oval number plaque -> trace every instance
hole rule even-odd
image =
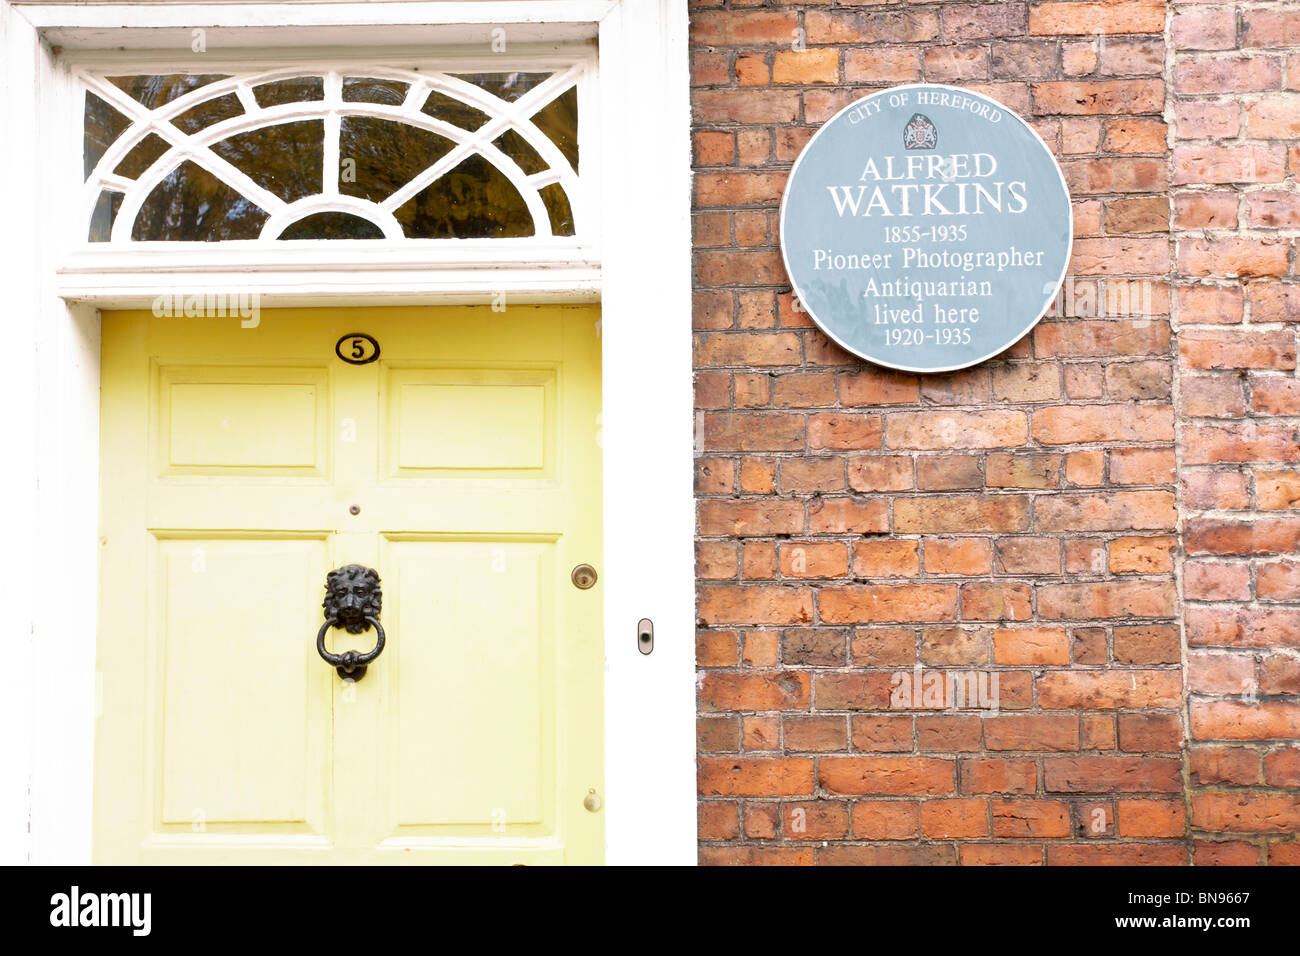
[[[379,344],[375,338],[365,333],[348,333],[340,338],[336,344],[336,355],[341,359],[349,364],[360,365],[368,364],[377,360],[380,353]]]
[[[781,206],[781,251],[799,303],[826,334],[850,352],[886,367],[913,372],[949,371],[974,365],[1005,350],[1031,329],[1054,299],[1069,262],[1073,217],[1068,190],[1056,160],[1032,127],[1005,107],[982,95],[942,85],[909,85],[875,93],[841,110],[813,135],[793,166]]]

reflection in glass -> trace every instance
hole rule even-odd
[[[278,238],[282,240],[313,239],[382,239],[383,234],[379,227],[368,220],[343,212],[329,211],[310,215],[290,225]]]
[[[189,92],[216,81],[227,79],[229,75],[179,74],[167,75],[137,75],[106,78],[112,83],[151,110],[170,102]]]
[[[346,102],[362,102],[383,104],[393,106],[401,106],[404,101],[409,85],[403,82],[390,80],[367,78],[348,77],[343,80],[342,99]]]
[[[311,77],[298,77],[270,82],[254,87],[253,92],[256,102],[263,108],[290,103],[324,100],[324,82],[322,76]]]
[[[575,234],[575,225],[571,205],[563,188],[557,182],[540,188],[539,194],[546,208],[550,222],[552,234],[558,236],[571,236]]]
[[[90,174],[109,147],[130,125],[130,121],[101,98],[88,91],[86,95],[83,123],[83,155],[84,177],[88,179]]]
[[[432,132],[391,120],[360,116],[347,116],[342,118],[340,133],[340,160],[354,160],[354,180],[345,175],[340,175],[339,190],[345,194],[380,203],[449,152],[454,146],[453,142]]]
[[[138,241],[208,241],[256,239],[268,216],[266,212],[205,170],[187,160],[159,183],[145,200],[132,228],[132,239]]]
[[[536,113],[532,118],[532,122],[555,143],[576,172],[578,168],[578,117],[577,88],[572,87]]]
[[[468,74],[456,74],[457,78],[472,84],[508,102],[513,102],[548,78],[552,74],[546,73],[503,72],[502,73]]]
[[[535,233],[532,218],[520,194],[504,175],[479,154],[475,154],[427,187],[395,212],[408,238],[514,238],[531,236]]]
[[[92,216],[88,236],[88,242],[106,242],[110,240],[112,228],[123,199],[123,193],[104,190],[99,195]]]
[[[518,164],[527,176],[547,170],[547,165],[534,148],[515,129],[509,129],[492,143]]]
[[[323,186],[322,174],[324,125],[322,120],[305,120],[274,125],[236,134],[213,144],[212,150],[248,175],[258,184],[286,202],[321,193]]]
[[[180,114],[171,121],[187,133],[192,134],[222,121],[241,115],[244,110],[235,94],[228,94],[201,103]]]
[[[136,179],[170,148],[168,143],[154,133],[150,133],[132,148],[114,170],[115,174],[129,178]]]
[[[468,131],[475,131],[488,121],[488,115],[478,109],[435,90],[431,92],[422,109],[426,114]]]

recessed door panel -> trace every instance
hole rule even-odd
[[[391,371],[386,387],[387,426],[386,447],[392,475],[410,477],[547,477],[554,462],[556,430],[556,374],[554,369],[398,369]]]
[[[398,825],[470,827],[484,834],[546,824],[552,829],[555,718],[554,611],[546,586],[554,571],[552,542],[497,540],[447,540],[435,538],[391,541],[388,548],[387,573],[399,591],[394,625],[403,634],[397,664],[396,727],[398,778]]]
[[[328,777],[328,686],[302,637],[316,619],[318,583],[326,569],[326,542],[322,539],[247,539],[186,537],[157,541],[160,671],[158,735],[162,824],[183,824],[199,831],[212,824],[322,824]]]
[[[324,474],[328,404],[328,386],[325,370],[218,366],[161,367],[157,405],[159,472],[174,475],[282,475]]]

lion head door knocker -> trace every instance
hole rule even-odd
[[[325,622],[318,632],[317,649],[321,657],[328,663],[335,666],[340,677],[357,681],[363,677],[369,663],[379,656],[385,645],[385,632],[378,619],[381,612],[382,597],[379,575],[372,569],[353,564],[329,571],[326,582],[326,594],[323,604]],[[367,653],[350,650],[338,655],[330,653],[325,646],[325,636],[331,628],[343,628],[356,635],[373,627],[377,632],[376,646]]]

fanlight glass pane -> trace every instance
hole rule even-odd
[[[114,170],[114,174],[132,179],[137,178],[170,148],[166,142],[154,133],[150,133],[132,148]]]
[[[257,184],[289,203],[321,192],[324,124],[322,120],[307,120],[279,124],[236,134],[213,144],[212,151],[245,173]]]
[[[266,212],[203,168],[187,160],[164,179],[149,195],[142,206],[132,228],[132,239],[139,241],[213,241],[257,238],[268,216]]]
[[[140,75],[107,77],[110,82],[149,109],[155,109],[199,88],[220,80],[227,79],[229,75],[217,74],[171,74],[167,75]]]
[[[124,197],[122,193],[107,191],[102,191],[99,196],[91,219],[88,236],[88,242],[106,242],[110,239],[112,227],[114,223],[122,201]]]
[[[88,178],[106,151],[130,125],[130,120],[92,92],[87,91],[86,95],[83,122],[83,151],[84,177]]]
[[[219,122],[241,115],[244,110],[235,94],[229,94],[201,103],[182,113],[172,122],[187,133],[193,134]]]
[[[324,99],[324,82],[321,76],[297,77],[274,81],[256,86],[253,90],[255,100],[261,108],[291,103],[318,101]]]
[[[475,131],[491,119],[487,114],[476,108],[453,98],[439,91],[431,91],[422,108],[422,112],[437,119],[471,132]]]
[[[565,156],[574,170],[578,171],[578,112],[576,88],[571,88],[536,113],[532,118],[532,122],[551,139]]]
[[[373,223],[360,217],[338,211],[330,211],[310,215],[290,225],[278,238],[282,240],[311,239],[383,239],[383,231]]]
[[[373,66],[375,73],[326,71],[221,74],[179,73],[121,76],[82,74],[87,88],[84,112],[85,213],[88,242],[371,239],[394,236],[394,218],[406,239],[502,239],[577,235],[578,67],[565,71],[573,84],[561,87],[549,70],[448,73]],[[277,224],[263,235],[267,221]]]
[[[381,79],[348,77],[343,80],[342,97],[345,102],[362,102],[383,104],[393,106],[401,106],[405,99],[409,85],[403,82]]]
[[[504,175],[480,155],[476,154],[427,187],[395,212],[408,238],[517,238],[535,235],[532,217],[521,195]]]
[[[340,192],[378,203],[382,202],[452,150],[455,144],[436,133],[390,120],[363,116],[342,117],[340,133]]]
[[[531,175],[547,170],[547,164],[530,144],[515,129],[509,129],[492,143],[521,167],[525,174]]]
[[[547,79],[552,74],[546,73],[502,72],[503,73],[457,74],[457,78],[472,84],[508,102],[513,102]]]
[[[575,234],[575,223],[571,205],[562,187],[556,182],[538,190],[547,211],[551,226],[552,234],[559,236],[571,236]]]

